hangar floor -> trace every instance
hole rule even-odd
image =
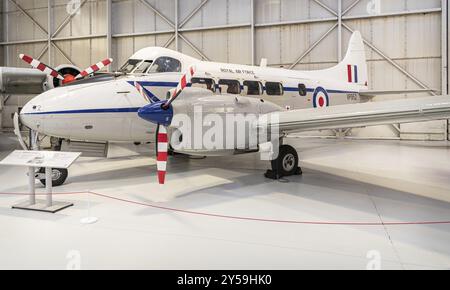
[[[54,196],[56,200],[75,202],[75,206],[56,215],[12,210],[10,206],[24,200],[25,196],[6,194],[27,192],[26,169],[0,166],[0,268],[47,268],[64,269],[78,260],[82,269],[102,268],[139,269],[175,268],[190,269],[194,268],[215,269],[231,268],[244,269],[365,269],[375,261],[379,254],[382,269],[450,269],[450,152],[448,143],[403,143],[397,142],[300,139],[288,140],[300,150],[305,175],[288,178],[289,182],[268,181],[262,176],[267,163],[259,161],[259,155],[191,160],[185,157],[178,157],[170,161],[168,183],[163,188],[156,184],[154,159],[149,154],[108,159],[81,158],[71,169],[68,183],[57,191],[74,194]],[[0,157],[3,158],[15,143],[13,139],[0,136]],[[81,225],[80,219],[89,215],[88,207],[91,214],[100,220],[94,225]]]

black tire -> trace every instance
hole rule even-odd
[[[279,149],[279,155],[277,159],[271,162],[272,167],[272,171],[279,177],[290,176],[299,174],[299,159],[297,151],[291,146],[287,145],[282,145]]]
[[[53,173],[52,186],[55,187],[56,187],[60,186],[64,184],[68,177],[68,170],[66,169],[60,169],[54,168],[52,169]],[[45,168],[40,168],[38,173],[45,174]],[[45,179],[41,179],[40,181],[45,187],[46,185],[46,181]]]

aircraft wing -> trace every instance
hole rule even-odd
[[[412,89],[410,90],[383,90],[385,91],[377,90],[363,90],[359,92],[360,96],[365,97],[372,98],[381,95],[396,95],[403,94],[422,93],[427,93],[436,92],[435,90],[427,89]]]
[[[0,67],[0,93],[11,94],[39,94],[43,92],[43,85],[47,79],[47,76],[43,73],[34,69],[20,68]]]
[[[278,125],[281,132],[299,132],[332,129],[351,128],[401,123],[408,123],[444,119],[450,119],[450,96],[440,96],[436,97],[431,97],[412,99],[405,99],[392,101],[374,102],[336,106],[319,109],[305,109],[271,113],[263,116],[259,119],[257,127],[261,128],[268,127],[274,128]]]

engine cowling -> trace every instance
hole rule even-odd
[[[44,83],[44,91],[45,91],[59,87],[62,85],[69,83],[75,80],[75,78],[81,71],[78,67],[71,65],[69,65],[65,64],[67,65],[61,65],[55,68],[55,69],[60,75],[64,77],[64,81],[59,80],[59,79],[48,76],[47,79],[46,83]]]

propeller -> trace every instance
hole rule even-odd
[[[143,107],[138,111],[138,115],[145,120],[157,124],[156,140],[157,144],[156,148],[157,160],[158,181],[161,185],[165,184],[167,171],[168,151],[169,144],[168,131],[168,127],[170,126],[173,116],[173,108],[171,105],[178,97],[181,93],[190,83],[195,73],[194,67],[190,67],[187,73],[183,75],[176,89],[171,96],[169,100],[166,101],[152,102],[153,98],[150,96],[148,91],[137,82],[134,82],[134,85],[137,90],[150,104]]]
[[[96,64],[95,64],[84,70],[78,75],[74,78],[77,80],[85,77],[96,72],[109,65],[113,62],[113,60],[112,58],[108,58]]]
[[[168,131],[166,127],[170,125],[170,122],[164,120],[171,120],[171,116],[173,116],[173,112],[172,108],[166,110],[162,109],[163,102],[154,102],[154,99],[150,96],[148,91],[138,82],[134,82],[134,86],[139,93],[149,105],[147,105],[140,109],[138,113],[140,117],[146,120],[157,124],[156,137],[156,146],[157,166],[158,180],[161,185],[165,184],[166,175],[167,171],[168,151],[169,144],[168,139]],[[160,111],[164,112],[167,116],[157,121],[153,120],[154,114],[154,108],[158,108]]]
[[[167,130],[165,126],[158,125],[157,132],[157,145],[156,149],[157,155],[157,168],[159,184],[164,186],[167,171],[168,151],[168,135]]]
[[[192,66],[188,68],[188,72],[182,76],[182,77],[176,89],[171,97],[163,106],[164,109],[168,109],[171,105],[178,97],[191,81],[195,73],[195,69],[194,66]]]
[[[139,82],[135,81],[134,84],[134,86],[146,102],[151,103],[153,102],[149,95],[148,94],[146,90]]]
[[[102,61],[84,70],[76,76],[69,74],[63,76],[57,71],[51,67],[36,59],[30,56],[24,54],[20,54],[19,57],[21,59],[25,62],[29,64],[34,68],[39,70],[52,77],[59,79],[62,83],[62,85],[65,85],[81,79],[100,70],[105,67],[109,65],[114,61],[110,58]]]
[[[29,56],[24,54],[20,54],[19,57],[21,59],[25,62],[31,65],[32,67],[41,71],[48,75],[49,75],[62,81],[64,81],[64,77],[59,74],[56,70],[45,64]]]

